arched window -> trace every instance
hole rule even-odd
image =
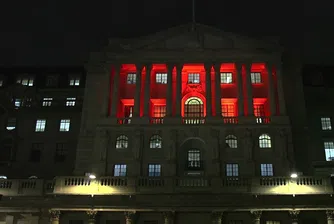
[[[150,139],[150,147],[151,149],[162,148],[162,140],[161,136],[157,135],[153,135]]]
[[[204,117],[204,107],[203,103],[201,99],[196,97],[190,97],[190,98],[186,100],[184,107],[184,116],[187,117],[193,117],[195,118]]]
[[[226,143],[229,148],[237,148],[237,137],[233,135],[228,135],[227,137],[226,135],[225,141]]]
[[[128,137],[124,135],[119,135],[121,136],[117,137],[116,142],[116,149],[123,149],[128,148]]]
[[[270,136],[266,134],[263,134],[259,136],[259,147],[262,148],[271,148],[271,138]]]
[[[188,166],[187,166],[189,170],[194,170],[201,169],[202,164],[201,163],[201,153],[199,149],[189,149],[187,155]]]

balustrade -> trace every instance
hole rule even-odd
[[[83,195],[94,195],[133,194],[138,194],[144,189],[148,190],[152,193],[163,193],[167,191],[173,193],[182,192],[186,190],[196,191],[202,189],[209,191],[224,193],[269,194],[293,195],[316,194],[333,194],[333,187],[329,178],[317,177],[301,177],[297,178],[283,177],[257,177],[253,178],[235,177],[213,177],[191,176],[183,177],[140,177],[136,178],[132,177],[102,177],[98,179],[92,180],[87,177],[57,177],[55,180],[47,181],[39,179],[29,180],[0,180],[0,194],[4,196],[41,196],[45,194]]]

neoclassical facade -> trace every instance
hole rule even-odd
[[[288,223],[333,223],[334,204],[332,199],[333,187],[329,177],[315,176],[289,176],[298,170],[286,100],[289,96],[285,91],[284,74],[282,68],[282,48],[273,40],[256,40],[221,31],[207,26],[197,24],[193,30],[190,25],[179,26],[150,36],[128,40],[110,40],[109,45],[100,52],[92,53],[87,68],[87,75],[81,125],[74,172],[66,177],[57,177],[53,180],[5,180],[1,182],[0,193],[4,195],[1,207],[7,209],[6,223],[13,223],[17,220],[29,222],[35,218],[40,222],[63,223],[144,223],[148,224],[197,223],[228,223],[232,224],[249,223],[283,224]],[[17,219],[16,213],[31,214]],[[20,195],[34,197],[34,206],[28,198]],[[22,206],[27,206],[28,210],[22,210]]]

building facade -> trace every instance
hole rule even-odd
[[[303,149],[302,117],[294,109],[297,95],[294,91],[303,85],[290,75],[299,76],[292,64],[282,64],[283,50],[274,40],[257,40],[228,33],[203,25],[184,25],[146,37],[128,40],[110,40],[109,44],[102,52],[92,53],[86,68],[87,73],[74,171],[65,176],[61,174],[53,179],[3,180],[0,189],[3,196],[1,203],[6,223],[26,222],[77,223],[144,223],[148,224],[165,223],[258,223],[274,224],[287,223],[333,223],[333,188],[329,176],[312,176],[312,171],[303,167],[303,158],[297,154]],[[305,175],[289,176],[297,171]]]

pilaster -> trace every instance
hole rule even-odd
[[[142,78],[141,74],[142,74],[143,65],[141,64],[136,64],[136,83],[134,101],[134,117],[136,117],[136,118],[140,116],[140,106],[141,104],[140,100],[141,90]]]
[[[128,211],[124,213],[125,219],[125,224],[135,224],[135,218],[136,212],[134,211]]]
[[[60,213],[61,214],[59,210],[49,210],[50,218],[50,224],[59,224],[60,217]]]
[[[181,111],[182,93],[182,74],[183,64],[176,64],[176,83],[176,117],[181,117]]]
[[[256,210],[250,212],[252,217],[252,220],[253,224],[260,224],[261,222],[262,211]]]
[[[175,66],[171,64],[167,64],[167,87],[166,106],[166,116],[168,117],[172,117],[172,103],[173,105],[172,98],[173,93],[172,76],[172,72],[174,67]]]
[[[266,63],[267,72],[268,78],[268,95],[270,107],[270,112],[271,116],[277,115],[276,114],[275,89],[274,85],[273,78],[272,64],[270,63]]]
[[[237,85],[238,107],[238,116],[244,116],[244,103],[243,88],[242,71],[242,64],[240,63],[236,63],[236,79]]]
[[[251,77],[251,68],[252,64],[251,63],[247,63],[246,65],[245,63],[246,80],[247,98],[247,103],[248,115],[250,116],[254,116],[253,101],[253,93]]]
[[[215,98],[216,116],[218,117],[222,117],[221,104],[221,84],[220,71],[221,63],[218,63],[214,65],[215,75]]]
[[[151,76],[152,64],[146,64],[145,66],[146,70],[145,81],[145,88],[144,103],[144,117],[149,117],[150,100],[151,82]]]
[[[165,211],[167,212],[163,212],[164,224],[174,224],[175,216],[175,211]]]
[[[211,82],[211,72],[212,64],[208,63],[203,66],[205,66],[206,78],[206,91],[205,89],[206,95],[206,117],[211,117],[212,115],[212,99]]]
[[[112,94],[111,99],[112,97],[111,106],[111,111],[110,116],[112,117],[116,117],[118,101],[119,100],[119,96],[120,72],[121,66],[118,64],[114,64],[114,79],[112,91]]]

